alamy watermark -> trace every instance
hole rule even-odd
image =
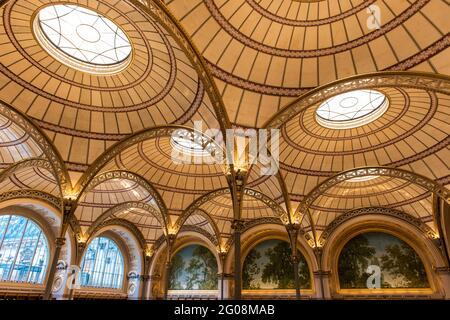
[[[371,30],[380,29],[382,24],[381,19],[381,10],[379,6],[374,4],[371,4],[367,9],[367,14],[368,12],[369,16],[367,19],[367,26],[369,30]]]
[[[194,124],[194,130],[182,129],[175,130],[172,134],[171,139],[172,148],[171,157],[172,161],[177,164],[208,164],[233,165],[238,170],[245,170],[253,165],[257,165],[260,175],[274,175],[278,173],[279,157],[279,140],[280,136],[279,129],[247,129],[239,128],[226,130],[225,137],[219,129],[208,129],[203,132],[203,123],[197,120]]]

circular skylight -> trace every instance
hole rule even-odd
[[[171,141],[172,146],[178,150],[186,154],[193,155],[199,155],[204,156],[208,155],[215,156],[215,147],[213,143],[200,133],[194,132],[187,130],[181,129],[176,131],[172,134]]]
[[[387,109],[389,104],[388,100],[384,94],[378,91],[372,90],[357,90],[337,95],[331,98],[322,103],[316,112],[318,123],[326,127],[334,129],[347,129],[361,126],[375,120],[383,114]]]
[[[61,62],[82,71],[94,73],[112,73],[120,71],[127,66],[131,56],[132,48],[129,40],[121,28],[110,20],[98,13],[83,7],[75,5],[62,4],[46,6],[39,11],[34,22],[34,28],[37,38],[42,46],[54,57]]]

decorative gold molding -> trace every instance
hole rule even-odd
[[[326,85],[317,87],[303,95],[283,108],[264,124],[263,128],[279,128],[288,121],[307,108],[338,94],[354,90],[384,87],[403,87],[414,88],[443,93],[450,96],[450,76],[429,73],[388,71],[353,76],[348,78],[338,80]]]

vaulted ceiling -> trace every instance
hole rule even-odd
[[[94,1],[72,0],[65,2],[84,6],[102,14],[121,27],[129,37],[133,50],[133,58],[127,68],[111,75],[89,74],[68,66],[56,59],[40,45],[33,32],[33,19],[39,8],[58,1],[42,0],[8,0],[0,8],[0,156],[0,199],[21,197],[19,190],[30,197],[43,197],[54,205],[68,189],[75,191],[79,202],[74,215],[81,232],[91,233],[109,221],[127,221],[135,226],[148,244],[153,245],[172,229],[203,233],[217,244],[229,243],[234,219],[232,195],[226,165],[173,163],[171,135],[177,129],[194,129],[196,121],[202,121],[204,130],[236,127],[280,129],[280,155],[277,175],[265,176],[259,163],[249,170],[241,217],[245,221],[273,222],[300,210],[319,186],[343,171],[361,167],[386,167],[414,174],[401,176],[377,174],[371,178],[341,181],[323,191],[308,204],[308,214],[303,211],[299,222],[307,235],[318,240],[337,221],[353,210],[366,207],[382,207],[402,212],[433,232],[437,232],[432,210],[432,190],[419,182],[426,181],[447,195],[450,182],[450,48],[449,2],[445,0],[345,0],[341,1],[243,0],[104,0]],[[318,123],[315,110],[328,98],[357,89],[374,89],[384,94],[389,102],[388,110],[374,121],[354,128],[330,129]],[[380,21],[373,21],[372,4],[380,9]]]

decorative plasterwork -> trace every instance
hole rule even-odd
[[[134,173],[126,171],[117,170],[115,171],[110,171],[102,173],[94,177],[85,188],[84,193],[88,193],[98,185],[109,180],[116,179],[120,179],[133,181],[137,183],[148,191],[155,201],[158,207],[161,211],[163,217],[167,216],[167,209],[164,202],[156,189],[149,183],[145,179]],[[80,193],[79,198],[83,195]]]
[[[83,175],[80,179],[75,189],[78,192],[82,191],[90,182],[94,177],[106,164],[123,151],[129,147],[130,147],[146,140],[155,139],[159,137],[170,137],[177,130],[181,129],[190,131],[194,131],[186,126],[171,125],[166,126],[154,127],[137,133],[132,135],[116,144],[96,159],[96,160]]]
[[[98,225],[97,224],[96,228],[91,230],[91,233],[89,233],[89,237],[91,237],[104,228],[109,227],[119,226],[123,227],[127,229],[135,236],[139,243],[141,249],[144,251],[147,247],[145,239],[140,230],[132,223],[127,220],[118,218],[114,218],[116,219],[112,219],[104,221]]]
[[[443,93],[450,96],[450,77],[442,75],[426,73],[406,72],[379,72],[377,73],[354,76],[346,79],[336,81],[332,83],[312,90],[307,93],[288,105],[271,118],[264,126],[266,128],[278,128],[305,109],[312,105],[316,104],[338,94],[354,90],[367,89],[375,89],[378,87],[401,87],[414,88]]]
[[[55,174],[55,177],[60,187],[61,194],[64,194],[67,187],[71,185],[70,179],[67,172],[63,161],[57,150],[55,149],[53,145],[44,133],[40,129],[24,116],[8,105],[0,101],[0,114],[22,128],[41,148],[48,161],[51,162],[52,170]]]
[[[433,230],[421,221],[402,211],[390,208],[382,207],[368,207],[366,208],[360,208],[353,210],[341,215],[331,222],[323,232],[318,240],[318,244],[321,248],[324,245],[331,233],[333,233],[340,225],[349,220],[359,216],[369,215],[385,215],[397,218],[402,220],[416,227],[417,228],[430,239],[435,239],[436,234]]]
[[[15,163],[3,170],[0,174],[0,182],[1,182],[16,172],[21,170],[22,169],[32,167],[37,167],[45,169],[50,172],[53,173],[53,167],[50,161],[40,158],[30,158]]]
[[[138,201],[128,202],[119,204],[111,208],[106,211],[99,217],[93,223],[89,228],[86,234],[92,234],[94,230],[111,216],[124,211],[134,209],[139,209],[148,212],[148,214],[153,215],[158,221],[161,225],[161,227],[164,231],[165,234],[167,234],[166,219],[162,214],[151,205],[147,203]]]
[[[175,224],[175,229],[179,231],[175,234],[178,236],[181,230],[185,230],[186,227],[196,227],[209,234],[207,231],[197,226],[187,225],[186,222],[189,218],[190,217],[194,215],[198,215],[204,218],[209,224],[214,231],[214,234],[212,235],[215,240],[212,242],[216,244],[221,242],[220,241],[220,233],[218,229],[216,224],[209,214],[203,210],[199,208],[197,208],[194,212],[189,215],[185,214],[179,217]]]
[[[211,234],[205,230],[197,226],[189,225],[183,225],[180,230],[179,232],[181,233],[184,232],[192,232],[200,234],[206,237],[213,245],[217,247],[219,244],[217,237]]]
[[[421,175],[415,173],[400,169],[384,167],[368,167],[364,168],[358,168],[346,171],[332,177],[326,180],[314,188],[304,199],[300,204],[297,211],[303,213],[307,211],[314,201],[332,187],[344,181],[358,177],[371,176],[387,176],[405,180],[411,182],[420,186],[432,193],[435,193],[448,203],[450,203],[450,191],[432,180]]]

